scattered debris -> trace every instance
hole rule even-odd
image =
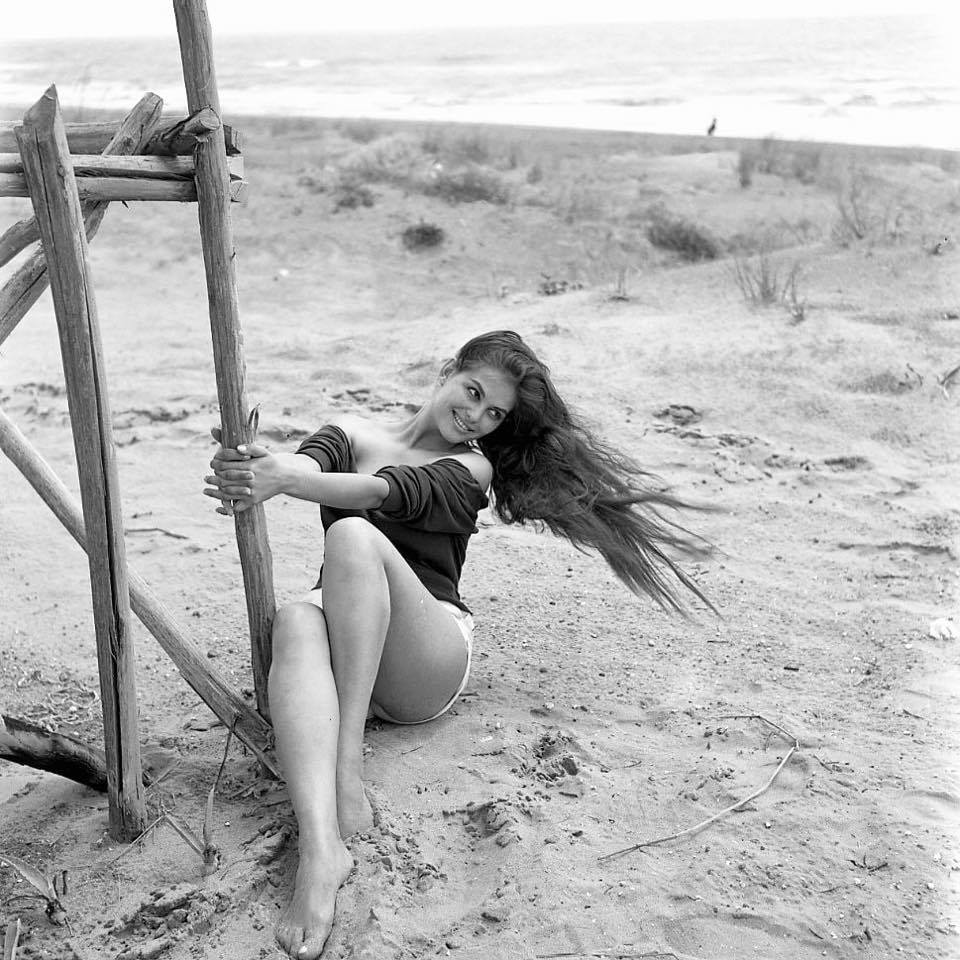
[[[25,861],[15,856],[0,852],[0,863],[4,863],[16,870],[21,876],[46,902],[45,912],[50,921],[56,925],[69,925],[66,911],[59,897],[66,894],[67,884],[67,870],[58,871],[51,880],[42,872]],[[61,890],[57,890],[59,880]]]
[[[544,273],[541,274],[542,279],[538,284],[538,293],[545,296],[553,296],[583,289],[583,283],[576,281],[569,281],[565,279],[555,279]]]
[[[800,747],[800,741],[782,727],[758,714],[749,715],[732,715],[723,719],[757,719],[772,726],[784,736],[793,741],[792,745],[772,775],[762,787],[745,798],[727,807],[693,826],[666,836],[640,842],[605,855],[600,856],[597,860],[604,861],[624,855],[646,847],[657,845],[676,839],[694,834],[727,814],[741,809],[767,791],[786,764]]]

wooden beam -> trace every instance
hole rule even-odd
[[[234,247],[229,207],[229,181],[222,128],[197,143],[195,154],[200,230],[205,267],[217,384],[224,443],[231,447],[252,440],[245,390],[245,366],[239,316]],[[273,587],[272,560],[267,533],[265,513],[262,504],[234,516],[244,583],[251,642],[252,670],[259,712],[268,717],[267,679],[271,657],[271,629],[276,607]],[[221,114],[212,49],[212,35],[205,0],[173,0],[189,111],[193,113],[205,108]]]
[[[41,99],[27,111],[16,134],[47,260],[59,334],[87,536],[108,774],[109,829],[118,840],[133,840],[146,826],[138,731],[138,714],[121,505],[95,297],[89,271],[83,219],[55,88],[51,86]]]
[[[192,154],[199,136],[203,136],[209,129],[211,114],[198,112],[200,118],[162,119],[152,137],[145,143],[141,152],[161,156],[184,155]],[[65,129],[71,153],[88,154],[101,153],[116,134],[122,121],[65,123]],[[18,149],[14,132],[18,121],[0,121],[0,152],[10,152]],[[230,125],[223,125],[225,152],[232,156],[241,153],[241,133]]]
[[[177,157],[132,156],[97,154],[89,155],[71,154],[75,176],[82,177],[111,177],[171,180],[193,180],[195,173],[195,164],[192,156]],[[0,173],[23,175],[22,159],[18,153],[0,153]],[[227,167],[231,178],[241,178],[243,174],[243,156],[227,157]]]
[[[4,342],[19,322],[47,287],[46,261],[42,251],[37,251],[20,268],[0,290],[0,346]],[[111,154],[127,154],[138,151],[153,134],[162,111],[162,100],[154,94],[148,92],[134,107],[121,123],[114,136],[104,149]],[[16,247],[31,231],[39,238],[35,217],[17,224],[19,239],[8,241],[6,233],[0,241],[4,256],[0,256],[0,266],[27,246]],[[87,240],[92,239],[99,227],[108,206],[106,202],[82,204]]]
[[[194,202],[198,199],[195,182],[191,180],[176,180],[133,178],[116,176],[102,177],[80,176],[75,181],[80,199],[85,202],[112,201],[153,201]],[[15,173],[0,173],[0,197],[29,197],[29,191],[23,175]],[[227,188],[227,200],[231,201],[242,195],[242,188],[233,184],[242,184],[240,180],[229,180]]]
[[[192,689],[274,775],[279,776],[273,763],[264,753],[271,736],[270,727],[212,666],[200,648],[189,638],[143,578],[136,571],[128,569],[130,603],[134,612],[172,661]],[[0,409],[0,448],[23,475],[82,549],[86,550],[86,537],[81,510],[57,475],[11,420]]]
[[[14,762],[62,776],[101,792],[107,792],[106,760],[103,751],[87,745],[72,737],[47,730],[32,722],[6,715],[0,715],[0,759]]]

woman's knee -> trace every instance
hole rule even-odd
[[[324,537],[324,563],[362,562],[382,558],[382,552],[386,539],[382,533],[367,520],[361,517],[345,517],[334,522],[327,530]]]
[[[285,605],[278,610],[273,621],[272,632],[273,659],[319,646],[326,647],[326,627],[323,611],[314,604],[304,601],[299,601]]]

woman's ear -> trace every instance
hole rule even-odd
[[[441,367],[439,373],[439,381],[441,384],[456,371],[456,365],[454,359],[448,359]]]

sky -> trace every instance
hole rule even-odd
[[[484,3],[463,4],[452,0],[350,0],[346,3],[312,0],[206,0],[215,34],[232,34],[305,32],[436,27],[459,27],[558,23],[790,17],[911,15],[944,13],[948,8],[944,0],[715,0],[673,0],[668,4],[632,0],[488,0]],[[6,3],[1,23],[5,39],[98,36],[131,36],[164,34],[175,30],[171,0],[46,0],[41,3]]]

